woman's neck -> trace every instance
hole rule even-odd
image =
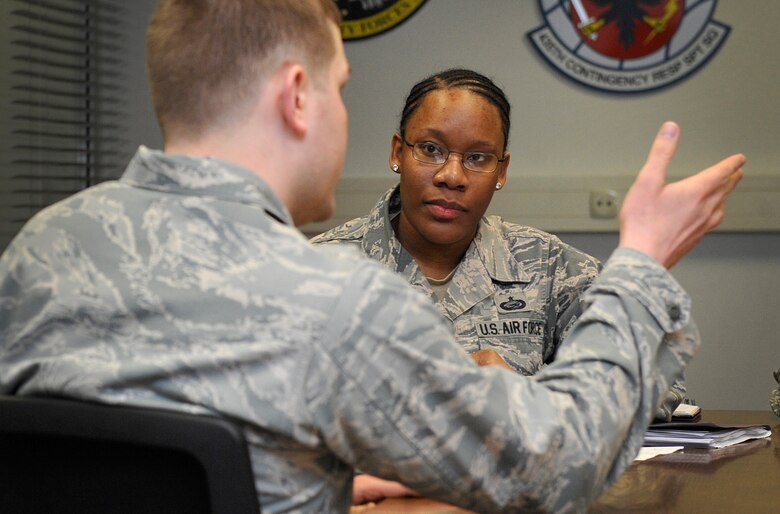
[[[394,219],[392,224],[396,236],[401,244],[409,253],[415,261],[422,272],[427,278],[440,279],[446,277],[457,267],[471,243],[471,240],[461,241],[450,244],[435,244],[422,237],[406,220],[402,214]]]

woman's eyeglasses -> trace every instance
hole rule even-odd
[[[446,162],[451,154],[460,154],[463,167],[468,170],[478,173],[491,173],[496,170],[500,162],[504,162],[505,158],[499,159],[496,155],[491,153],[471,151],[467,152],[458,152],[452,151],[440,144],[429,141],[424,141],[412,144],[402,138],[403,142],[412,149],[412,154],[415,160],[427,164],[442,166]]]

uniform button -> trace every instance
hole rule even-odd
[[[669,306],[668,307],[668,313],[670,317],[673,321],[677,321],[680,319],[681,315],[681,310],[679,306],[677,305],[671,305]]]

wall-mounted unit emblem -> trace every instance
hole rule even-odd
[[[397,26],[405,21],[421,7],[427,0],[335,0],[342,14],[341,32],[343,40],[353,40],[366,38],[380,34]]]
[[[535,49],[557,71],[580,84],[596,89],[613,93],[638,93],[664,88],[692,75],[716,54],[728,36],[731,27],[713,20],[717,0],[539,0],[540,9],[545,23],[527,35]]]

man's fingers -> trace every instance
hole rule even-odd
[[[743,176],[742,166],[747,162],[743,154],[733,155],[694,175],[671,184],[666,184],[666,173],[679,141],[679,128],[674,122],[666,122],[661,127],[653,143],[646,162],[625,197],[620,215],[621,229],[619,246],[635,248],[646,253],[668,268],[672,266],[684,255],[699,242],[705,233],[720,225],[724,218],[726,200]]]
[[[727,191],[730,192],[735,188],[744,175],[744,170],[743,172],[741,165],[739,168],[727,177],[726,181]]]
[[[658,131],[653,143],[646,162],[639,174],[636,181],[649,181],[661,187],[665,182],[666,172],[671,161],[675,153],[679,137],[679,128],[675,122],[665,122]]]
[[[730,194],[736,187],[742,178],[744,174],[741,168],[739,169],[727,177],[723,183],[721,188],[724,194],[724,198],[729,196]]]
[[[742,154],[736,154],[722,160],[703,172],[705,173],[711,181],[718,183],[731,183],[732,189],[741,178],[743,174],[742,169],[746,161],[746,157]]]
[[[721,204],[721,208],[744,175],[741,165],[746,161],[743,155],[734,155],[724,160],[700,174],[702,189],[705,194],[706,201],[713,201],[717,204]]]

